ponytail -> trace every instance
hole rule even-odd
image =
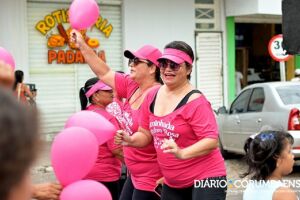
[[[92,96],[88,99],[85,94],[87,93],[85,92],[88,92],[91,87],[99,81],[100,80],[97,77],[91,78],[87,80],[83,88],[82,86],[79,91],[79,97],[81,105],[81,110],[86,110],[88,102],[91,103],[92,103]]]
[[[81,105],[81,110],[86,110],[87,104],[88,104],[88,100],[86,96],[85,95],[85,90],[83,86],[81,89],[80,87],[79,96],[79,97]]]

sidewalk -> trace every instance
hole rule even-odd
[[[34,164],[32,168],[32,179],[33,183],[37,183],[54,182],[52,181],[56,182],[56,179],[54,175],[53,169],[51,166],[50,154],[51,148],[51,142],[45,142],[41,151],[38,156],[38,158]]]
[[[51,150],[51,142],[45,142],[42,151],[41,151],[37,160],[34,164],[32,168],[32,178],[33,183],[35,183],[56,182],[56,180],[53,169],[51,166],[50,154]],[[233,177],[237,178],[238,177],[237,172],[239,172],[242,167],[243,169],[243,165],[239,160],[232,160],[226,161],[228,176],[229,177],[233,178]],[[230,191],[227,195],[227,200],[240,200],[242,199],[242,195],[241,193],[237,194],[235,194],[231,192]]]

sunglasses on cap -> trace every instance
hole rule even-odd
[[[149,65],[149,62],[144,60],[140,60],[139,58],[135,57],[136,58],[129,59],[128,63],[128,67],[129,66],[132,64],[135,66],[141,63],[147,63],[145,64]]]
[[[170,69],[174,71],[178,71],[180,69],[181,65],[182,64],[178,64],[172,61],[168,60],[162,60],[160,61],[159,62],[159,66],[161,69],[165,69],[169,66]]]

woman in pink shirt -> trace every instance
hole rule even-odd
[[[113,200],[119,200],[119,189],[121,170],[121,166],[123,159],[122,147],[119,145],[115,145],[113,139],[112,139],[107,142],[99,146],[99,150],[98,157],[96,163],[93,168],[85,178],[98,181],[105,185],[109,190],[112,194]],[[107,106],[112,102],[113,98],[113,92],[111,88],[102,82],[97,78],[91,78],[86,82],[84,87],[81,88],[79,93],[81,105],[82,110],[87,110],[95,112],[103,116],[113,124],[119,129],[119,125],[115,117],[111,115],[105,110]],[[87,106],[88,102],[91,103]]]
[[[158,60],[164,85],[154,89],[148,94],[143,103],[139,131],[131,136],[125,133],[118,133],[115,138],[116,144],[125,143],[129,146],[136,147],[143,147],[153,140],[157,154],[157,158],[164,178],[164,182],[161,199],[163,200],[194,200],[198,199],[211,200],[221,200],[226,198],[226,172],[225,165],[218,146],[218,130],[215,118],[210,104],[202,93],[196,89],[189,82],[194,56],[193,51],[190,46],[183,42],[179,41],[175,41],[166,45],[163,55]]]
[[[119,98],[126,99],[122,106],[122,113],[121,128],[126,132],[131,135],[137,132],[139,124],[138,123],[140,116],[140,107],[146,95],[150,90],[151,88],[159,86],[160,74],[157,60],[162,54],[158,49],[150,45],[146,45],[134,52],[126,50],[123,55],[129,59],[130,75],[126,75],[114,72],[105,62],[103,62],[85,42],[82,38],[81,34],[77,31],[73,30],[71,34],[73,35],[71,41],[76,43],[76,44],[82,53],[86,61],[97,76],[105,83],[115,90]],[[124,159],[130,175],[127,179],[122,191],[120,198],[120,200],[155,200],[160,198],[158,196],[154,191],[157,184],[156,183],[162,176],[159,166],[157,162],[157,157],[153,142],[150,142],[142,148],[123,147]]]

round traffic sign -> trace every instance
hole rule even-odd
[[[268,50],[270,55],[274,60],[279,62],[282,61],[286,61],[292,56],[288,54],[287,55],[285,50],[283,50],[282,46],[282,42],[283,40],[282,33],[271,38],[268,45]]]

